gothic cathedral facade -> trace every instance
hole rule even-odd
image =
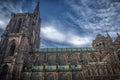
[[[39,7],[39,3],[38,3],[33,13],[20,13],[14,14],[14,12],[11,16],[11,19],[8,24],[5,31],[4,32],[1,37],[0,48],[0,57],[1,55],[0,60],[1,64],[0,67],[2,67],[3,68],[0,75],[0,80],[8,80],[12,78],[13,78],[12,76],[14,76],[14,80],[18,80],[20,78],[20,74],[22,70],[24,59],[25,57],[31,49],[35,48],[39,48],[40,40],[40,18]],[[9,72],[9,73],[6,72],[10,71]]]
[[[13,13],[4,33],[2,34],[0,44],[0,80],[113,80],[120,79],[120,37],[119,33],[118,36],[115,41],[112,41],[112,40],[108,33],[106,37],[99,34],[97,35],[95,40],[93,40],[92,47],[88,48],[40,48],[39,50],[40,38],[40,34],[41,22],[39,8],[39,3],[37,3],[37,4],[33,12],[34,13],[16,13],[18,14]]]

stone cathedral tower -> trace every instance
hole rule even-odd
[[[33,13],[13,13],[11,16],[11,18],[7,26],[5,31],[4,32],[1,37],[0,48],[0,72],[1,70],[0,75],[0,80],[19,80],[21,74],[20,74],[22,70],[23,65],[25,57],[31,50],[35,48],[39,48],[40,40],[40,24],[41,24],[39,8],[39,3],[38,1],[37,5],[34,10]]]

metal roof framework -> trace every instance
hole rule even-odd
[[[97,50],[91,47],[85,47],[83,48],[43,48],[37,49],[33,49],[34,52],[43,52],[41,53],[48,52],[78,52],[91,51],[95,51]]]

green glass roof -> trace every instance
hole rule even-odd
[[[80,65],[71,65],[71,67],[70,65],[71,69],[75,70],[80,69],[83,67]]]
[[[108,63],[106,62],[90,62],[87,64],[93,65],[97,64],[100,65],[104,65]]]
[[[48,70],[56,70],[57,69],[56,65],[51,65],[53,66],[48,65],[50,66],[45,66],[45,69]]]
[[[43,65],[39,66],[32,66],[32,70],[35,71],[42,71],[46,70],[50,71],[61,70],[66,70],[64,71],[69,70],[79,70],[83,67],[80,65]]]
[[[39,52],[70,52],[83,51],[96,51],[94,48],[90,47],[86,47],[82,48],[45,48],[35,49],[32,51]]]
[[[69,70],[69,65],[59,65],[58,68],[60,70]]]
[[[32,69],[34,71],[42,71],[43,70],[43,66],[33,66]]]

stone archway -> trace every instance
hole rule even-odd
[[[0,73],[0,80],[6,80],[7,75],[9,68],[9,66],[8,65],[4,65]]]

